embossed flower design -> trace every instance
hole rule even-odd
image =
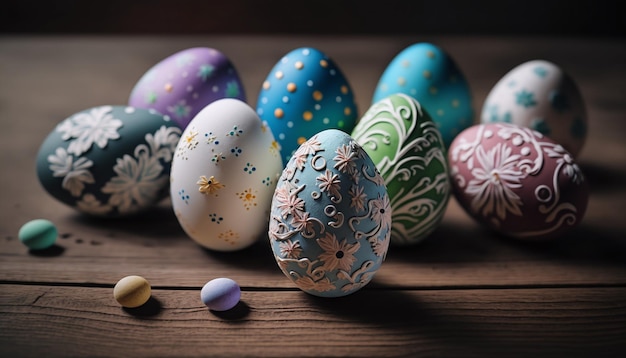
[[[66,140],[73,139],[70,143],[67,150],[70,153],[78,156],[87,151],[95,144],[100,148],[105,148],[107,144],[108,140],[118,139],[120,136],[118,130],[122,125],[122,121],[113,117],[111,113],[113,107],[109,106],[102,106],[91,109],[89,112],[82,112],[71,117],[60,123],[56,130],[63,133],[61,139]]]
[[[139,207],[146,207],[157,195],[157,193],[162,187],[167,178],[161,175],[163,168],[158,159],[159,158],[149,156],[146,152],[136,158],[126,155],[117,159],[117,163],[113,169],[117,174],[102,189],[102,193],[111,194],[109,201],[112,206],[117,206],[119,211],[123,213],[135,211]]]
[[[336,162],[334,168],[338,169],[340,172],[344,173],[353,174],[356,170],[356,164],[354,160],[355,158],[355,153],[349,145],[342,145],[336,149],[336,156],[332,159]]]
[[[341,241],[337,239],[335,234],[328,232],[326,232],[325,236],[317,239],[318,245],[325,251],[319,255],[319,259],[323,262],[324,270],[331,271],[338,269],[349,272],[357,258],[353,255],[360,249],[360,243],[349,244],[345,239]]]
[[[303,199],[298,197],[298,191],[292,189],[288,186],[277,187],[275,194],[275,196],[277,203],[277,207],[280,211],[282,218],[286,218],[290,215],[297,217],[301,217],[304,211],[304,207],[305,203]]]
[[[324,173],[319,175],[316,180],[321,191],[324,192],[333,197],[340,197],[340,186],[341,182],[338,175],[334,173],[327,168]]]
[[[575,162],[573,157],[560,145],[556,145],[551,148],[546,148],[545,151],[550,157],[557,158],[557,163],[562,166],[562,170],[563,174],[570,178],[573,183],[580,185],[584,181],[584,177],[582,171],[579,166]]]
[[[507,212],[518,216],[522,214],[520,208],[523,204],[520,198],[513,190],[521,187],[521,181],[523,174],[516,166],[521,156],[512,153],[511,147],[498,143],[486,153],[482,146],[476,148],[475,156],[478,165],[472,171],[473,179],[469,181],[466,191],[466,193],[473,197],[471,204],[471,208],[475,213],[482,209],[481,215],[486,216],[494,214],[502,221],[506,218]]]
[[[302,249],[298,240],[293,241],[291,240],[287,240],[279,243],[281,256],[293,259],[299,259],[301,254]]]
[[[54,177],[63,177],[62,187],[70,192],[72,196],[80,196],[84,188],[85,184],[93,184],[95,181],[91,173],[88,169],[93,165],[92,161],[82,157],[75,160],[73,156],[68,154],[64,148],[57,148],[54,154],[48,156],[49,167],[52,172]]]
[[[224,187],[224,185],[217,180],[214,176],[210,176],[208,179],[206,176],[201,176],[197,183],[199,186],[199,191],[204,194],[213,194]]]
[[[364,186],[352,185],[349,192],[351,198],[350,207],[354,208],[358,213],[364,209],[365,201],[367,199],[367,195],[364,192]]]

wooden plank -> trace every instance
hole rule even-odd
[[[262,36],[137,37],[7,37],[0,38],[0,124],[0,332],[0,356],[320,356],[595,356],[623,356],[626,352],[626,198],[625,103],[626,46],[612,39],[413,36],[376,37]],[[371,285],[343,299],[317,299],[296,289],[277,267],[264,240],[249,249],[231,254],[205,251],[185,236],[166,202],[151,212],[124,220],[90,220],[51,199],[38,185],[33,166],[38,144],[60,119],[91,106],[124,103],[135,81],[154,63],[179,50],[194,46],[210,46],[222,50],[236,63],[248,92],[250,105],[254,105],[260,85],[272,66],[287,52],[303,45],[317,47],[333,57],[351,81],[361,113],[367,108],[374,87],[387,62],[404,47],[417,41],[431,41],[444,47],[456,58],[473,88],[476,111],[492,85],[508,70],[527,59],[544,58],[560,64],[578,81],[589,112],[589,137],[579,161],[593,188],[588,210],[581,226],[556,243],[532,244],[504,240],[484,231],[451,200],[441,227],[420,246],[391,250]],[[199,301],[199,289],[207,280],[220,276],[235,278],[243,287],[243,303],[233,311],[221,314],[209,312]],[[29,253],[16,237],[21,224],[38,216],[53,220],[62,232],[56,248],[43,254]],[[139,310],[123,310],[112,299],[112,287],[119,278],[136,273],[148,278],[154,289],[152,304]]]
[[[123,309],[113,300],[111,288],[3,285],[0,289],[0,356],[76,356],[297,356],[301,357],[338,356],[443,356],[602,357],[626,352],[626,288],[573,289],[451,290],[363,290],[344,298],[320,299],[298,291],[243,291],[241,303],[234,310],[219,313],[211,312],[200,302],[198,290],[153,290],[152,301],[140,309]]]
[[[96,221],[72,218],[59,218],[60,236],[56,247],[44,253],[29,252],[13,234],[0,241],[0,280],[5,281],[113,284],[122,277],[131,274],[144,275],[160,286],[197,286],[212,277],[230,277],[248,287],[293,287],[292,283],[279,271],[265,238],[250,248],[235,253],[219,253],[202,248],[181,232],[173,215],[165,208],[157,213],[162,216],[149,215],[123,222],[111,227],[108,220]],[[482,231],[465,217],[456,222],[455,216],[461,217],[460,209],[450,206],[456,213],[449,214],[441,229],[421,245],[410,248],[390,248],[387,258],[374,280],[375,285],[416,288],[421,287],[515,286],[548,285],[613,285],[626,284],[626,251],[618,236],[601,236],[598,231],[577,230],[575,234],[562,240],[546,244],[525,244],[500,238]],[[159,227],[152,224],[155,219],[160,222]]]
[[[213,277],[230,277],[248,287],[295,287],[278,269],[265,238],[246,250],[230,253],[214,252],[203,248],[184,235],[169,208],[165,205],[159,210],[131,220],[118,221],[112,227],[109,220],[89,220],[73,215],[58,217],[60,236],[54,248],[42,253],[28,252],[13,233],[0,240],[0,281],[27,282],[113,284],[122,277],[131,274],[141,274],[161,286],[196,286]],[[461,212],[453,201],[441,228],[419,246],[405,248],[391,247],[386,260],[371,284],[387,287],[405,287],[412,288],[437,287],[571,285],[626,285],[626,248],[620,233],[602,233],[601,229],[591,229],[584,226],[567,237],[551,243],[537,244],[523,243],[500,238],[482,230]]]

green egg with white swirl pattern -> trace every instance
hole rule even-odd
[[[440,224],[446,210],[450,195],[450,188],[448,176],[449,168],[447,163],[445,146],[440,132],[426,110],[412,97],[399,92],[386,97],[373,104],[362,117],[353,130],[352,136],[363,148],[373,160],[385,181],[390,199],[393,214],[392,219],[391,245],[406,246],[420,243],[431,234]]]

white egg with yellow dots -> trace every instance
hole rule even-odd
[[[266,234],[272,195],[283,166],[278,147],[271,131],[250,106],[238,99],[220,99],[208,105],[195,116],[184,130],[175,152],[170,178],[170,190],[173,209],[180,224],[189,237],[205,248],[218,251],[233,251],[246,248]]]

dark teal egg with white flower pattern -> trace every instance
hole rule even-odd
[[[474,123],[474,113],[470,86],[459,66],[449,53],[442,48],[432,43],[421,42],[409,46],[396,55],[388,65],[380,78],[373,96],[372,104],[396,93],[403,93],[416,99],[429,114],[440,132],[446,149],[459,133]]]
[[[40,147],[36,160],[38,179],[45,190],[57,200],[81,212],[95,216],[117,217],[130,215],[152,207],[168,195],[170,169],[173,153],[180,138],[181,130],[170,118],[152,110],[123,106],[106,105],[91,108],[77,113],[60,122],[47,136]]]
[[[359,144],[345,132],[337,129],[327,129],[316,134],[300,145],[286,165],[278,182],[272,199],[269,228],[269,239],[277,264],[286,276],[292,280],[297,287],[310,294],[323,297],[338,297],[354,293],[369,283],[384,261],[390,241],[392,210],[384,181],[372,160]]]
[[[559,143],[575,157],[579,155],[583,147],[587,134],[587,118],[585,106],[581,93],[572,77],[560,67],[553,63],[545,60],[533,60],[521,64],[511,70],[496,83],[486,98],[481,113],[481,123],[503,122],[519,125],[535,130]]]

